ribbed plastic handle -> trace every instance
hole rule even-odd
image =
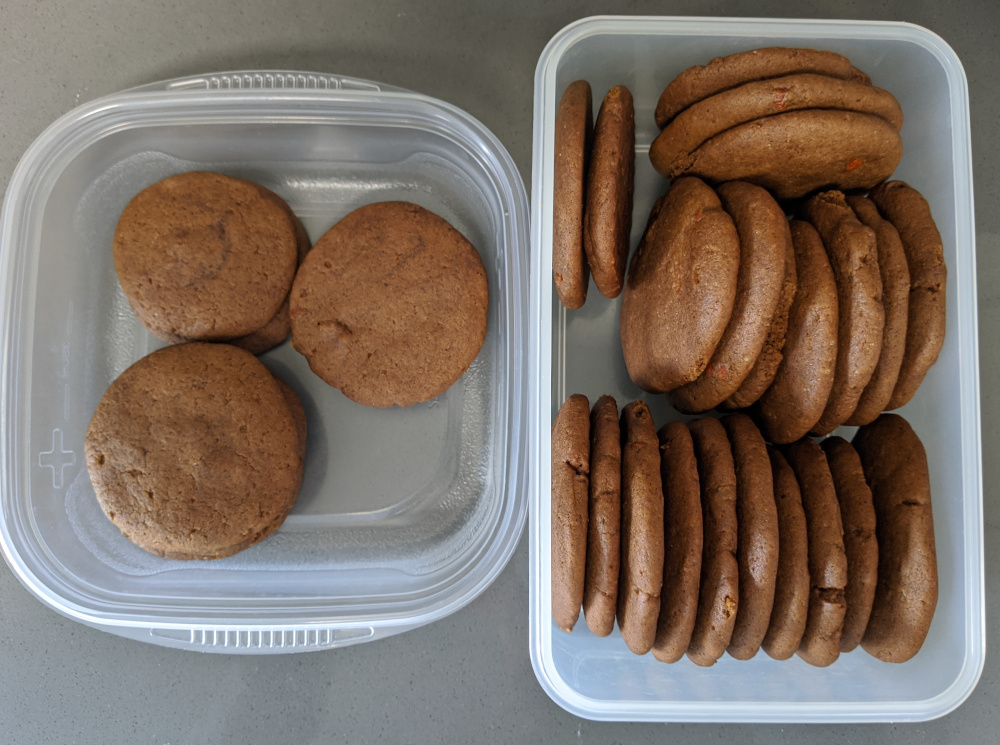
[[[264,652],[301,651],[327,649],[353,644],[372,638],[375,633],[374,627],[351,628],[316,628],[248,630],[232,630],[203,628],[195,629],[150,628],[150,634],[170,646],[184,647],[209,651],[220,651],[245,652],[258,650]]]
[[[143,87],[147,89],[157,89],[169,91],[194,90],[222,91],[227,90],[289,90],[356,91],[379,92],[399,89],[372,81],[350,77],[309,72],[261,70],[222,72],[174,79]]]

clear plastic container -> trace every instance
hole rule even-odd
[[[242,653],[292,652],[353,644],[405,631],[443,617],[468,603],[498,575],[515,548],[527,513],[524,480],[526,286],[527,202],[523,184],[507,151],[478,121],[444,102],[367,81],[306,73],[254,72],[219,74],[158,84],[96,100],[58,119],[27,151],[11,179],[3,211],[0,250],[0,482],[2,549],[22,584],[52,608],[78,621],[119,634],[172,647]],[[160,345],[133,317],[115,276],[110,247],[115,224],[127,201],[143,188],[169,175],[195,169],[219,171],[259,182],[285,198],[315,240],[346,213],[369,202],[400,199],[416,202],[447,219],[478,248],[487,271],[491,295],[486,344],[468,372],[438,399],[404,409],[377,410],[355,404],[315,376],[287,342],[261,358],[303,398],[310,430],[303,487],[295,508],[277,534],[234,557],[208,562],[179,562],[151,556],[127,542],[100,512],[84,464],[82,442],[90,418],[106,386],[130,364]]]
[[[530,653],[536,676],[547,693],[568,711],[595,720],[748,722],[869,721],[927,720],[948,713],[968,697],[980,677],[984,659],[983,532],[975,254],[968,92],[963,68],[952,50],[935,34],[914,25],[897,23],[685,18],[591,18],[569,25],[551,40],[538,61],[535,83],[532,203],[531,314],[529,349]],[[948,270],[946,342],[939,359],[912,402],[901,411],[920,435],[929,456],[940,578],[940,598],[926,644],[914,660],[897,665],[880,662],[859,649],[822,670],[797,659],[777,663],[761,652],[749,663],[726,658],[705,670],[685,659],[671,666],[629,652],[616,630],[610,638],[595,638],[581,619],[571,634],[560,632],[551,620],[550,533],[550,427],[560,403],[571,393],[615,395],[621,405],[638,397],[649,401],[658,426],[678,416],[661,396],[646,395],[629,380],[621,353],[618,328],[620,300],[608,301],[592,286],[583,309],[565,312],[553,291],[551,259],[554,118],[559,98],[567,84],[582,77],[593,86],[595,109],[610,86],[621,83],[631,88],[636,106],[636,188],[631,245],[636,245],[654,200],[668,185],[652,168],[646,153],[657,131],[652,113],[662,88],[683,69],[718,56],[758,47],[783,45],[830,49],[842,53],[900,100],[905,115],[903,159],[894,177],[909,181],[927,197],[943,237]]]

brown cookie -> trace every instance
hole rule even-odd
[[[725,409],[735,409],[748,407],[756,402],[773,382],[783,357],[790,309],[795,296],[797,284],[795,253],[789,229],[787,242],[785,246],[784,275],[778,302],[770,322],[763,347],[753,367],[736,391],[720,406]]]
[[[903,182],[893,181],[878,185],[869,195],[881,213],[898,231],[906,256],[910,278],[910,288],[905,349],[896,385],[887,407],[892,410],[903,406],[911,399],[929,369],[936,361],[944,342],[946,323],[946,295],[947,271],[944,261],[942,239],[934,221],[928,204],[921,194]]]
[[[551,464],[551,598],[553,619],[562,630],[570,632],[578,619],[584,595],[588,521],[588,499],[590,464],[589,400],[581,394],[572,394],[566,400],[558,412],[552,427]]]
[[[724,210],[716,193],[700,179],[682,178],[672,183],[669,191],[654,206],[643,238],[632,260],[623,299],[620,326],[623,353],[630,377],[639,387],[651,392],[666,392],[695,379],[703,372],[727,326],[735,302],[740,249],[739,237],[732,220]]]
[[[848,576],[841,515],[833,480],[824,452],[813,440],[806,438],[794,443],[785,449],[784,453],[798,480],[807,524],[810,591],[808,616],[798,655],[809,664],[822,667],[834,663],[840,654],[840,639],[846,610],[845,591]]]
[[[739,594],[739,572],[737,558],[736,474],[730,444],[724,427],[716,418],[704,418],[688,422],[698,463],[704,531],[699,598],[697,615],[687,655],[696,665],[711,666],[723,655],[730,642],[737,615]]]
[[[699,476],[692,438],[686,424],[676,421],[666,424],[658,433],[661,457],[661,478],[664,493],[665,551],[661,604],[652,654],[659,661],[669,663],[677,662],[683,657],[690,644],[697,613],[704,537]]]
[[[886,662],[903,662],[913,657],[920,649],[930,628],[938,597],[938,579],[932,508],[926,452],[916,433],[902,417],[894,414],[883,414],[873,423],[860,428],[853,441],[862,463],[865,478],[871,489],[876,516],[876,532],[879,552],[878,575],[872,611],[861,645],[869,653]]]
[[[834,52],[799,48],[772,47],[752,50],[712,59],[707,65],[688,68],[674,79],[662,93],[655,109],[656,126],[662,129],[680,112],[697,102],[746,82],[796,74],[813,73],[841,79],[860,79],[847,58]]]
[[[806,627],[811,587],[808,558],[807,524],[798,481],[783,455],[778,450],[768,447],[771,464],[779,532],[778,566],[774,599],[768,630],[761,646],[769,656],[777,660],[788,660],[799,648]]]
[[[739,573],[739,609],[727,652],[736,659],[747,660],[755,656],[767,632],[774,601],[779,556],[779,529],[771,465],[763,437],[749,417],[740,413],[727,416],[721,420],[730,441],[735,468],[737,493],[736,508],[738,541],[736,555]]]
[[[612,87],[601,105],[595,126],[586,186],[586,199],[584,211],[584,246],[590,270],[598,289],[605,297],[614,298],[620,294],[623,287],[629,250],[634,188],[635,133],[633,99],[628,89],[621,85]]]
[[[878,567],[878,547],[876,539],[876,520],[871,491],[866,482],[859,456],[849,442],[837,436],[831,436],[822,442],[839,502],[844,533],[844,543],[847,561],[847,584],[845,590],[846,613],[840,640],[840,651],[845,654],[856,648],[862,639],[870,616],[876,587]]]
[[[590,417],[590,477],[586,569],[583,608],[587,625],[593,633],[599,636],[608,636],[614,628],[617,605],[620,552],[621,478],[622,456],[618,410],[615,399],[606,395],[600,397],[593,407]]]
[[[111,384],[94,413],[85,440],[87,467],[102,510],[130,541],[152,554],[174,559],[211,559],[229,556],[265,538],[280,526],[297,498],[303,468],[295,418],[274,377],[253,355],[228,345],[193,343],[162,348],[136,362]]]
[[[303,262],[295,278],[290,303],[294,348],[306,357],[314,373],[358,403],[376,407],[407,406],[434,398],[443,393],[463,375],[480,351],[486,337],[489,294],[486,273],[476,248],[442,218],[419,206],[405,202],[383,202],[364,206],[347,215],[322,236]]]
[[[840,110],[808,109],[765,117],[729,129],[708,140],[691,153],[690,165],[677,175],[698,176],[714,184],[734,180],[747,180],[768,189],[777,199],[795,199],[823,188],[854,189],[869,188],[888,177],[896,169],[902,154],[902,143],[898,130],[879,116]]]
[[[875,232],[879,271],[882,283],[882,300],[885,320],[882,337],[882,345],[876,367],[858,402],[857,407],[845,423],[852,426],[858,426],[872,422],[888,405],[897,381],[905,350],[910,278],[905,255],[899,235],[891,223],[881,218],[874,203],[867,198],[848,196],[847,202],[862,223]]]
[[[760,398],[757,409],[761,428],[766,438],[777,444],[786,444],[804,436],[820,418],[829,397],[837,355],[838,306],[836,285],[830,264],[817,231],[808,223],[792,220],[789,224],[795,250],[798,287],[790,309],[783,358],[771,386]]]
[[[276,375],[273,375],[277,383],[294,422],[298,439],[298,451],[300,462],[300,470],[304,463],[307,441],[308,428],[306,414],[300,399],[293,389],[284,381]]]
[[[814,434],[825,435],[842,425],[853,412],[877,364],[881,350],[884,321],[881,278],[879,272],[875,234],[873,230],[861,224],[839,191],[827,191],[812,197],[803,207],[804,217],[814,226],[821,237],[832,267],[838,290],[838,351],[833,383],[828,401],[821,417],[811,430]]]
[[[622,637],[631,651],[637,654],[645,654],[652,647],[656,633],[664,564],[664,499],[660,474],[659,448],[653,417],[644,401],[634,401],[623,408],[621,415],[622,456],[621,556],[618,597],[617,618]]]
[[[656,170],[669,177],[685,172],[690,162],[691,154],[706,141],[730,128],[765,117],[785,112],[810,109],[838,109],[879,116],[899,131],[903,122],[903,114],[898,102],[888,91],[855,80],[841,80],[817,74],[800,74],[765,80],[748,82],[700,101],[679,114],[655,139],[648,154]]]
[[[569,84],[563,94],[556,114],[554,142],[553,233],[553,272],[557,293],[563,305],[569,309],[579,308],[585,303],[589,280],[589,269],[583,247],[584,204],[586,171],[593,129],[591,88],[587,81],[579,80]]]
[[[788,222],[782,209],[764,189],[744,182],[730,182],[720,186],[717,191],[724,209],[732,218],[740,238],[740,251],[735,302],[726,328],[706,368],[696,380],[668,392],[668,398],[675,408],[684,413],[704,412],[717,406],[735,392],[749,373],[761,352],[781,293],[785,271],[785,250],[791,243]]]
[[[250,182],[215,173],[191,172],[169,177],[143,190],[126,205],[116,228],[113,245],[115,269],[124,292],[140,321],[153,332],[195,340],[221,340],[249,334],[263,327],[275,314],[289,292],[296,265],[296,243],[293,223],[284,209]]]

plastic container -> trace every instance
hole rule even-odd
[[[503,146],[478,121],[444,102],[367,81],[305,73],[257,72],[220,74],[163,83],[117,94],[80,107],[57,121],[28,149],[11,180],[3,210],[0,256],[0,487],[3,555],[26,588],[55,610],[88,625],[161,645],[208,651],[268,653],[321,649],[371,640],[427,624],[467,604],[497,576],[513,552],[526,516],[524,481],[525,365],[527,199],[518,172]],[[314,240],[352,209],[374,201],[402,199],[418,203],[447,219],[478,248],[487,270],[491,296],[486,343],[472,367],[451,389],[435,400],[403,409],[376,410],[355,404],[311,373],[304,359],[286,343],[261,358],[300,394],[307,412],[310,432],[302,494],[288,519],[273,537],[229,559],[184,563],[151,556],[127,542],[100,512],[85,468],[81,447],[90,416],[109,383],[131,363],[161,345],[134,318],[116,280],[110,249],[114,227],[124,206],[140,189],[171,174],[196,169],[219,171],[257,181],[285,197]]]
[[[968,95],[964,70],[951,48],[926,29],[899,23],[683,18],[591,18],[569,25],[551,40],[538,61],[535,83],[532,209],[531,306],[529,436],[530,521],[530,651],[535,673],[545,692],[571,713],[597,720],[790,722],[927,720],[948,713],[966,699],[978,681],[984,661],[983,535],[974,233]],[[652,111],[663,87],[683,69],[737,51],[776,45],[822,48],[840,52],[898,98],[905,114],[903,159],[895,176],[911,183],[927,197],[943,237],[948,271],[946,345],[913,401],[901,411],[920,435],[929,455],[940,578],[940,598],[926,644],[914,659],[900,666],[881,662],[858,649],[825,669],[812,668],[799,659],[776,663],[761,652],[749,663],[726,658],[705,670],[685,659],[671,666],[629,652],[617,631],[608,639],[592,636],[582,618],[570,635],[559,631],[550,618],[550,427],[560,403],[571,393],[614,395],[621,405],[639,397],[650,402],[657,426],[678,416],[662,397],[642,393],[629,379],[623,362],[618,329],[620,300],[607,301],[592,286],[583,309],[565,312],[553,291],[551,260],[554,119],[559,98],[567,84],[582,77],[592,83],[595,111],[608,88],[620,82],[630,87],[636,104],[636,185],[631,245],[636,246],[654,199],[665,191],[668,182],[655,173],[646,154],[656,131]]]

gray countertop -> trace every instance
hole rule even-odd
[[[843,18],[902,20],[924,25],[944,38],[960,56],[969,79],[975,184],[982,379],[987,617],[995,618],[1000,578],[997,447],[1000,429],[997,422],[1000,345],[996,344],[1000,298],[1000,159],[994,144],[1000,136],[1000,96],[995,83],[1000,6],[990,0],[841,0],[810,3],[722,0],[659,2],[334,2],[330,0],[88,0],[84,2],[0,2],[0,182],[4,189],[21,154],[47,125],[80,103],[136,85],[187,74],[247,68],[317,70],[387,82],[449,101],[478,117],[508,147],[526,183],[530,181],[534,65],[547,40],[567,23],[585,16],[604,13]],[[325,652],[285,656],[239,657],[173,651],[95,631],[57,615],[27,593],[4,563],[0,565],[0,743],[305,743],[389,741],[416,742],[701,742],[976,743],[996,740],[1000,675],[997,626],[988,626],[986,671],[968,701],[948,717],[922,724],[850,726],[781,726],[602,724],[577,719],[551,702],[536,682],[528,656],[528,550],[523,538],[509,565],[485,593],[461,611],[430,626],[378,642]]]

